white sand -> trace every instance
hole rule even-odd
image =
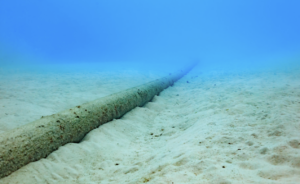
[[[31,122],[44,116],[53,114],[78,105],[133,87],[165,76],[166,72],[143,71],[133,70],[125,66],[120,66],[116,69],[114,65],[106,65],[94,65],[87,67],[84,65],[73,66],[73,68],[68,68],[71,66],[59,66],[62,68],[53,68],[48,69],[48,66],[38,66],[31,70],[27,69],[23,70],[10,68],[10,69],[3,68],[0,72],[0,134],[17,127]]]
[[[197,67],[173,86],[165,90],[142,108],[136,108],[122,118],[103,125],[89,133],[80,144],[71,143],[59,148],[45,159],[29,164],[5,178],[1,179],[0,183],[29,183],[117,183],[149,183],[158,184],[201,183],[224,184],[260,183],[264,184],[273,183],[300,183],[300,70],[292,73],[278,72],[271,72],[233,73],[207,72],[201,73],[201,67]],[[56,99],[60,94],[53,95],[41,90],[38,94],[47,96],[36,99],[29,95],[24,96],[24,105],[28,106],[28,111],[35,108],[35,105],[29,106],[30,100],[53,105],[53,109],[63,106],[80,104],[92,97],[84,97],[96,92],[95,86],[88,90],[80,91],[75,79],[69,86],[80,92],[74,94],[61,86],[63,79],[55,87],[65,94],[62,98]],[[116,88],[111,83],[103,85],[112,91]],[[17,92],[7,91],[7,97],[12,94],[16,96]],[[44,113],[49,111],[42,109],[33,113]],[[99,73],[93,77],[97,78],[103,74]],[[81,98],[72,104],[74,98]],[[10,104],[11,113],[14,106]],[[82,74],[77,79],[81,80]],[[56,81],[54,75],[52,81]]]

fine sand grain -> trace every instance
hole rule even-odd
[[[230,73],[214,72],[205,72],[198,66],[187,75],[157,96],[143,107],[138,107],[131,111],[121,118],[103,125],[92,131],[79,144],[71,143],[61,147],[46,158],[29,164],[5,178],[0,179],[0,183],[6,184],[61,183],[124,183],[137,184],[141,183],[166,184],[200,183],[223,184],[238,184],[257,183],[266,184],[277,183],[294,184],[300,182],[300,71],[286,72],[234,72]],[[77,94],[70,93],[59,100],[55,98],[55,103],[66,100],[53,107],[51,112],[41,109],[39,113],[53,113],[55,108],[64,104],[66,108],[92,99],[83,96],[89,91],[96,92],[91,86],[91,90],[82,91]],[[36,105],[28,106],[30,100],[42,101],[50,103],[52,94],[44,91],[39,94],[50,95],[38,100],[28,94],[24,100],[29,111]],[[68,80],[60,80],[55,88],[64,93],[68,91],[64,86]],[[75,80],[69,86],[79,91],[78,86]],[[81,96],[81,100],[70,104],[73,99]],[[114,86],[106,84],[104,86],[113,90]],[[14,92],[5,92],[10,96]],[[116,78],[115,84],[121,78]],[[78,81],[84,76],[80,75]],[[136,84],[131,82],[128,86]]]
[[[34,68],[35,71],[11,69],[8,71],[4,70],[0,70],[0,134],[17,127],[24,125],[33,121],[39,119],[43,116],[51,115],[75,106],[136,86],[165,76],[167,72],[160,72],[132,70],[125,66],[121,69],[117,68],[115,70],[104,68],[98,65],[99,70],[88,67],[85,71],[82,65],[70,69],[66,68],[47,70],[47,66]]]

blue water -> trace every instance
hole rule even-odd
[[[300,165],[299,137],[300,87],[300,0],[117,0],[0,0],[0,136],[10,135],[9,131],[27,124],[46,116],[79,107],[83,104],[126,89],[163,77],[189,63],[197,61],[199,65],[168,89],[152,100],[146,108],[135,108],[126,118],[115,120],[103,129],[99,128],[84,139],[83,144],[68,145],[47,158],[28,165],[4,179],[0,179],[0,183],[51,183],[75,181],[83,183],[111,181],[117,183],[138,181],[151,183],[186,181],[221,183],[245,183],[251,181],[259,183],[295,183],[299,181]],[[23,155],[31,159],[31,154],[24,153]],[[17,162],[10,157],[11,162]]]
[[[257,67],[274,65],[273,58],[297,57],[300,49],[300,26],[299,22],[300,12],[300,2],[296,0],[253,0],[249,1],[231,0],[226,1],[218,0],[205,1],[195,0],[180,1],[176,0],[167,0],[161,1],[155,0],[147,1],[133,0],[121,1],[111,0],[107,1],[99,0],[80,1],[76,0],[47,0],[43,1],[35,0],[2,0],[0,4],[0,66],[16,64],[25,66],[30,63],[39,64],[45,64],[106,62],[113,63],[124,62],[180,64],[196,60],[200,61],[203,65],[228,67],[229,68]],[[276,61],[286,63],[285,59]]]

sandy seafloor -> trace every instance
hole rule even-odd
[[[267,184],[271,183],[290,184],[300,183],[300,70],[224,72],[211,70],[207,71],[198,66],[173,85],[162,92],[143,107],[137,107],[121,118],[103,125],[92,131],[79,143],[70,143],[61,147],[44,159],[28,164],[7,177],[0,179],[0,184],[69,183],[114,183],[118,184],[127,183],[180,184],[184,183],[239,184],[256,183]],[[164,76],[163,72],[140,72],[132,70],[122,69],[115,71],[113,69],[109,71],[69,73],[56,72],[32,72],[2,73],[0,79],[0,134],[37,119],[44,115],[49,115],[69,108]]]

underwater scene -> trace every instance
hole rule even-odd
[[[300,45],[299,2],[295,0],[249,0],[241,1],[235,0],[221,1],[177,0],[149,1],[91,0],[87,1],[67,0],[37,1],[5,0],[0,2],[0,184],[140,184],[291,184],[300,183]]]

